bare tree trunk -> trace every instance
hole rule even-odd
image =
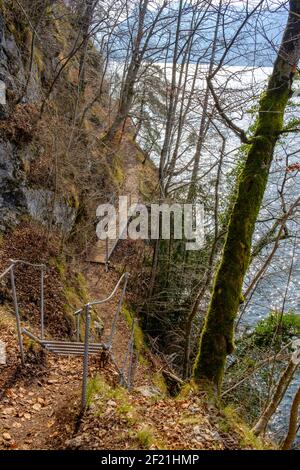
[[[250,261],[252,238],[256,222],[263,198],[268,180],[269,172],[276,143],[283,130],[285,109],[287,105],[291,90],[295,67],[299,60],[300,54],[300,0],[290,0],[290,11],[286,28],[281,45],[266,92],[262,95],[259,105],[259,113],[255,133],[249,144],[245,165],[239,181],[237,198],[230,219],[221,262],[215,278],[211,302],[209,307],[200,341],[199,351],[194,368],[194,380],[200,384],[203,380],[213,385],[220,394],[227,355],[232,353],[234,349],[234,323],[239,307],[244,278]]]
[[[207,129],[207,125],[210,120],[208,116],[208,112],[209,96],[210,93],[208,84],[206,84],[205,94],[203,102],[202,113],[197,141],[195,153],[194,157],[194,161],[191,179],[187,199],[188,202],[193,202],[197,194],[197,180],[199,171],[199,167],[200,159],[202,153],[203,143]],[[208,77],[212,72],[215,59],[219,25],[221,13],[221,3],[220,1],[218,12],[214,34],[211,54],[209,67],[208,72]]]
[[[131,106],[134,94],[134,88],[139,70],[142,62],[143,56],[141,45],[144,34],[144,26],[149,0],[142,0],[140,4],[140,8],[138,22],[138,29],[131,58],[126,75],[124,84],[122,90],[117,114],[111,126],[104,136],[102,141],[107,142],[112,141],[115,135],[127,117]]]
[[[176,27],[176,31],[173,56],[172,65],[172,75],[170,89],[170,94],[167,115],[165,135],[160,157],[159,173],[159,177],[161,188],[164,193],[164,188],[165,166],[167,157],[170,147],[172,131],[175,119],[175,116],[178,99],[178,90],[176,86],[176,76],[178,57],[179,41],[181,24],[183,7],[183,0],[180,0],[178,8],[178,14]]]
[[[265,432],[270,419],[275,412],[283,397],[292,379],[297,368],[297,365],[291,360],[282,374],[280,378],[273,397],[256,424],[253,428],[253,434],[258,435]]]
[[[289,450],[291,447],[296,436],[297,430],[298,414],[298,410],[300,406],[300,388],[299,386],[298,390],[295,395],[291,409],[288,433],[282,445],[281,449],[284,450]]]

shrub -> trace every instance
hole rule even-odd
[[[258,323],[254,331],[253,340],[255,345],[261,348],[267,347],[273,344],[275,346],[279,344],[285,344],[295,337],[300,336],[300,315],[292,312],[281,314],[282,312],[272,311],[269,316]]]

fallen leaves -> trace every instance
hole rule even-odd
[[[32,407],[34,411],[38,411],[37,412],[41,410],[42,407],[40,403],[35,403]]]

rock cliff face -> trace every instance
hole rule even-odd
[[[0,231],[5,231],[16,226],[22,216],[29,215],[40,222],[59,228],[65,234],[72,230],[78,208],[76,205],[79,198],[76,182],[73,186],[71,170],[68,175],[64,175],[64,168],[59,168],[61,182],[53,172],[58,159],[63,166],[62,155],[67,154],[60,142],[66,143],[70,135],[70,127],[73,117],[73,106],[76,100],[75,94],[78,64],[78,57],[71,58],[69,68],[64,69],[47,105],[43,117],[39,120],[39,114],[43,101],[47,95],[58,69],[70,52],[69,48],[76,39],[76,32],[71,19],[61,23],[56,19],[66,15],[66,2],[47,0],[41,3],[44,9],[37,22],[35,27],[31,24],[15,2],[8,0],[4,1],[0,0]],[[79,163],[77,152],[80,147],[74,134],[75,150],[70,144],[68,150]],[[24,10],[30,8],[30,2],[23,0]],[[55,124],[49,123],[55,114],[57,120]],[[54,156],[54,147],[60,149]],[[56,125],[61,127],[60,131],[54,129]],[[60,140],[56,142],[60,133]]]
[[[84,63],[85,71],[84,89],[80,91],[79,82],[83,35],[80,14],[64,0],[0,0],[0,231],[4,232],[16,226],[22,218],[29,216],[51,229],[57,229],[64,236],[72,233],[73,240],[80,250],[89,240],[92,244],[96,236],[94,226],[97,206],[122,189],[131,192],[130,188],[124,188],[124,167],[130,165],[129,154],[134,160],[137,150],[132,142],[133,129],[130,122],[126,123],[123,134],[116,137],[116,147],[113,151],[101,143],[101,137],[107,128],[114,111],[114,104],[111,99],[103,59],[91,40],[86,50]],[[152,187],[150,181],[156,170],[146,164],[141,166],[147,180],[147,186]],[[148,169],[152,177],[146,177]]]
[[[18,216],[26,210],[26,198],[24,192],[24,188],[26,184],[24,174],[20,167],[20,162],[18,154],[18,146],[3,135],[1,135],[0,140],[0,230],[5,230],[6,227],[14,225],[17,223]],[[8,33],[3,15],[0,12],[0,69],[1,91],[0,116],[0,120],[7,120],[12,112],[12,106],[10,97],[20,95],[25,82],[25,75],[20,53],[15,41],[13,35]]]

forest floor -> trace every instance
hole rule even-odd
[[[76,358],[66,358],[49,355],[43,358],[38,351],[29,352],[24,369],[20,368],[14,320],[10,313],[1,311],[1,338],[8,346],[8,362],[1,375],[0,428],[0,449],[17,449],[21,450],[40,449],[219,449],[252,448],[246,441],[242,443],[239,432],[227,429],[228,424],[222,413],[202,396],[189,391],[188,395],[174,399],[165,394],[154,380],[157,372],[151,366],[149,361],[138,362],[133,389],[129,391],[117,384],[117,373],[111,362],[101,370],[96,360],[91,361],[90,373],[91,379],[88,410],[83,419],[78,421],[81,392],[82,359]],[[129,327],[122,321],[118,327],[115,340],[118,345],[114,350],[116,358],[122,358],[124,353],[123,345],[128,336]],[[106,288],[102,283],[102,291]]]
[[[248,431],[233,415],[227,415],[209,402],[204,394],[195,393],[191,387],[175,399],[168,396],[162,376],[163,365],[159,358],[153,359],[153,354],[146,348],[140,352],[135,365],[134,384],[130,392],[118,384],[118,374],[113,363],[100,364],[97,357],[92,357],[90,363],[90,379],[87,411],[83,418],[79,419],[81,391],[82,358],[68,358],[47,354],[31,342],[25,342],[27,354],[25,367],[21,367],[20,363],[14,316],[7,308],[1,307],[0,316],[0,339],[7,345],[7,364],[0,366],[0,449],[210,449],[232,449],[260,447],[261,443],[250,439]],[[108,272],[99,264],[85,262],[81,266],[81,271],[85,276],[90,299],[101,299],[109,295],[119,278],[124,265],[123,259],[122,263],[114,262]],[[124,192],[135,199],[139,199],[139,164],[135,146],[126,142],[124,150],[128,156],[125,172]],[[131,331],[127,316],[123,311],[118,322],[112,349],[116,363],[122,366]],[[108,338],[119,297],[115,298],[95,310],[103,324],[103,342]],[[25,326],[38,336],[38,327],[27,319]],[[141,333],[138,329],[136,341],[141,342]],[[122,248],[115,258],[122,256]],[[127,270],[130,263],[127,259],[125,263]],[[47,330],[47,335],[53,338],[53,334]]]

